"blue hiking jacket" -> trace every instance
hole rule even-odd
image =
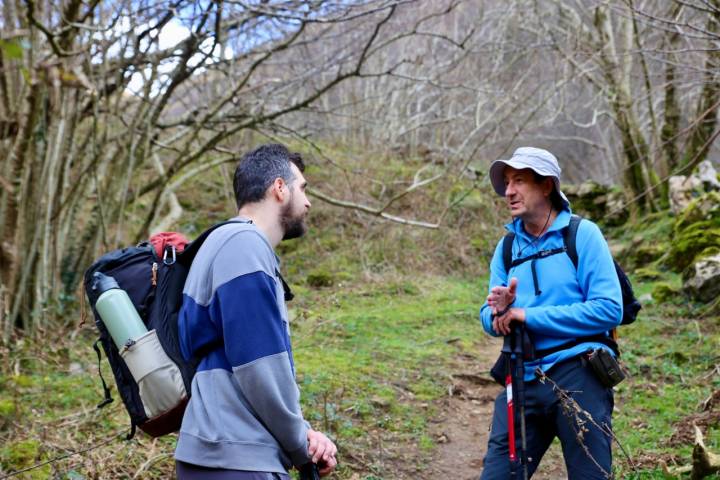
[[[579,225],[576,240],[578,263],[577,270],[565,252],[536,260],[536,269],[540,295],[536,295],[531,269],[531,262],[522,263],[506,272],[503,261],[503,239],[498,242],[490,266],[490,277],[488,293],[493,286],[507,286],[510,278],[518,278],[517,294],[513,307],[525,308],[527,330],[536,350],[543,350],[558,346],[580,337],[606,333],[620,324],[622,317],[622,296],[620,286],[608,246],[598,226],[584,218]],[[506,225],[508,231],[516,233],[512,248],[513,259],[531,255],[540,251],[564,247],[562,230],[569,225],[571,214],[570,210],[562,210],[546,233],[533,244],[534,238],[525,231],[522,220],[518,219]],[[580,344],[536,360],[525,363],[525,381],[536,379],[534,371],[538,365],[544,372],[560,361],[579,355],[589,349],[602,348],[612,351],[602,343],[589,342]],[[485,302],[480,311],[480,319],[486,332],[493,336],[499,336],[492,328],[492,310]]]

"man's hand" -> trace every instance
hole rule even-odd
[[[509,334],[511,330],[510,325],[512,321],[524,322],[526,318],[524,308],[510,308],[505,314],[498,316],[493,319],[493,330],[497,333],[503,335]]]
[[[488,306],[491,307],[493,315],[502,315],[515,300],[518,281],[514,276],[510,281],[508,287],[497,286],[492,288],[490,293],[487,298]]]
[[[309,454],[312,456],[312,462],[318,465],[320,475],[325,476],[329,474],[335,469],[337,462],[335,456],[337,452],[337,448],[333,442],[327,437],[323,433],[309,429],[307,433]]]

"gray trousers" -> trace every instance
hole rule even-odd
[[[284,473],[266,472],[221,469],[205,467],[191,464],[179,461],[176,461],[176,472],[178,480],[290,480],[290,476]]]

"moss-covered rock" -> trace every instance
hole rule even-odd
[[[635,268],[641,268],[652,263],[661,257],[666,251],[666,246],[658,243],[652,243],[646,242],[644,243],[638,244],[624,251],[624,254],[621,258],[623,266],[624,265]]]
[[[689,266],[708,252],[720,245],[720,227],[713,220],[707,220],[694,223],[677,233],[671,244],[669,251],[664,263],[677,272],[682,272]]]
[[[605,225],[616,226],[624,224],[628,219],[629,215],[629,211],[626,204],[626,198],[624,193],[620,189],[614,188],[605,195],[605,211],[603,215]]]
[[[662,273],[658,270],[654,268],[650,267],[637,268],[639,269],[634,270],[633,275],[634,273],[634,278],[640,281],[651,281],[660,279],[662,277]]]
[[[602,217],[604,213],[607,198],[606,196],[609,191],[608,187],[603,186],[593,181],[587,181],[579,185],[564,185],[562,188],[569,200],[574,211],[583,216],[594,219],[598,219]]]
[[[700,222],[709,222],[715,226],[720,228],[720,192],[711,191],[692,201],[678,216],[674,226],[674,232],[677,235],[694,224]]]
[[[664,260],[665,264],[677,272],[682,272],[686,278],[689,274],[689,268],[701,258],[713,255],[720,251],[720,193],[713,191],[701,196],[692,201],[678,216],[673,227],[672,241],[667,255]]]
[[[690,266],[685,273],[684,290],[695,300],[708,303],[716,299],[720,294],[720,254],[713,255],[701,258]]]
[[[652,293],[653,300],[657,303],[661,303],[674,300],[680,295],[680,290],[665,282],[661,282],[656,284],[653,288]]]
[[[562,187],[571,204],[572,210],[580,215],[591,219],[603,225],[613,226],[620,225],[626,222],[628,218],[628,211],[625,205],[625,196],[621,189],[601,185],[594,181],[587,181],[579,185],[565,185]]]

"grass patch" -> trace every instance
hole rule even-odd
[[[640,461],[642,467],[639,472],[632,472],[616,448],[616,457],[619,461],[620,478],[667,478],[657,466],[661,461],[671,465],[675,463],[690,464],[693,440],[687,435],[694,417],[701,413],[703,401],[720,387],[720,378],[714,373],[719,358],[717,353],[720,342],[717,319],[699,319],[692,315],[693,306],[681,298],[659,304],[646,304],[637,323],[620,329],[623,360],[631,375],[629,380],[620,384],[616,390],[616,406],[619,411],[614,418],[614,428],[617,436],[633,458]],[[720,447],[720,438],[717,428],[711,426],[706,433],[706,445],[714,452]],[[637,289],[641,294],[654,290],[653,284],[639,284]],[[679,278],[669,278],[667,283],[674,284],[679,283]]]
[[[378,437],[385,437],[408,444],[414,449],[427,450],[431,445],[426,423],[433,414],[432,402],[445,394],[449,362],[460,352],[472,349],[473,342],[483,335],[476,317],[479,293],[475,283],[442,278],[429,278],[416,283],[408,282],[375,285],[324,298],[316,293],[295,307],[294,336],[294,355],[296,359],[304,409],[310,421],[334,436],[345,453],[367,450]],[[382,464],[372,464],[373,469],[379,473],[384,469]]]
[[[402,444],[409,452],[431,452],[435,444],[428,431],[428,421],[438,413],[433,402],[445,394],[453,358],[460,353],[472,354],[483,336],[476,314],[482,294],[475,282],[441,277],[410,279],[395,277],[392,281],[356,283],[353,288],[297,288],[298,297],[291,304],[294,355],[305,415],[312,425],[336,438],[344,461],[335,478],[352,478],[357,470],[370,472],[366,478],[386,478],[398,459],[390,455],[378,456],[372,453],[385,445]],[[72,340],[66,340],[61,351],[45,352],[39,343],[28,342],[14,353],[18,370],[0,375],[0,425],[4,425],[0,432],[0,475],[103,442],[127,431],[129,421],[112,384],[115,402],[101,411],[94,408],[102,398],[95,354],[91,349],[94,333],[89,326]],[[173,435],[153,440],[139,433],[132,441],[117,440],[88,453],[57,462],[37,470],[37,478],[131,478],[139,472],[142,478],[170,478],[174,469],[172,455],[176,439]],[[112,375],[103,358],[102,368],[105,378],[112,383]]]

